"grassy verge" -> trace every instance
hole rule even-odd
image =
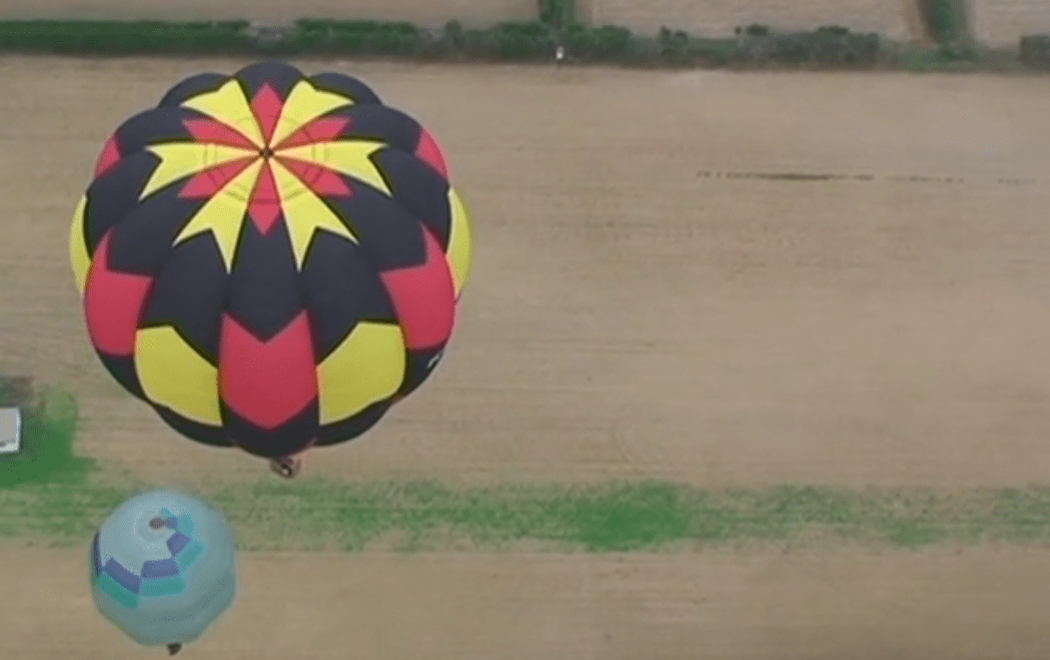
[[[513,550],[598,552],[699,550],[712,547],[859,544],[899,548],[990,543],[1050,544],[1050,487],[954,490],[916,489],[861,489],[792,485],[763,488],[707,489],[659,481],[612,483],[586,486],[544,485],[453,486],[427,481],[360,483],[329,483],[307,479],[290,482],[270,478],[244,488],[216,486],[202,493],[223,511],[237,531],[242,549],[294,551],[431,550]],[[12,395],[0,388],[0,403],[13,396],[24,404],[23,452],[0,458],[0,540],[4,545],[42,544],[55,547],[76,547],[84,544],[96,525],[123,500],[147,486],[124,476],[116,487],[113,480],[88,480],[95,464],[72,453],[78,411],[72,397],[56,391]]]
[[[203,493],[223,510],[238,533],[242,549],[291,551],[432,550],[507,550],[599,552],[644,551],[692,551],[717,547],[858,544],[911,549],[937,545],[968,545],[988,543],[1039,544],[1050,542],[1050,487],[949,491],[922,489],[849,489],[807,486],[782,486],[759,489],[711,490],[661,482],[619,483],[581,487],[534,485],[456,488],[432,482],[334,484],[309,481],[287,483],[267,481],[253,487]],[[62,547],[83,545],[97,522],[135,489],[52,486],[30,486],[0,492],[0,534],[8,543],[16,540]]]

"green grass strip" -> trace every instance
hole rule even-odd
[[[709,489],[658,481],[625,482],[575,486],[531,484],[458,487],[427,481],[400,481],[377,483],[328,483],[303,477],[291,483],[268,477],[252,487],[215,487],[200,493],[222,509],[236,530],[244,550],[322,551],[358,551],[378,548],[401,551],[504,550],[607,552],[644,551],[683,551],[739,545],[821,545],[854,543],[916,549],[939,544],[969,545],[983,543],[1044,544],[1050,541],[1050,486],[991,489],[862,489],[790,485],[761,488]],[[19,454],[0,458],[0,541],[17,544],[41,543],[58,548],[86,545],[96,525],[125,499],[146,486],[126,477],[92,480],[93,461],[73,454],[77,409],[73,397],[51,389],[24,411],[23,448]]]
[[[851,543],[902,548],[992,543],[1041,544],[1050,541],[1050,487],[1037,487],[943,491],[928,489],[852,489],[810,486],[783,486],[749,489],[711,490],[657,481],[580,486],[537,485],[457,487],[422,481],[363,484],[334,484],[306,480],[288,483],[268,480],[255,486],[202,493],[225,511],[245,550],[303,551],[380,549],[397,551],[506,550],[601,552],[652,551],[692,551],[706,548],[761,545],[830,545]],[[63,547],[86,545],[96,524],[135,489],[53,485],[33,485],[0,491],[0,538]]]

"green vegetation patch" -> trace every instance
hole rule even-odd
[[[1040,34],[1038,35],[1027,35],[1021,38],[1019,46],[1019,60],[1025,65],[1038,70],[1050,70],[1050,35]]]
[[[75,399],[69,394],[56,390],[34,391],[30,382],[22,378],[0,378],[0,406],[13,406],[20,408],[22,420],[21,445],[19,453],[0,455],[0,494],[8,489],[27,484],[62,484],[66,487],[83,483],[94,467],[94,461],[74,454],[73,447],[78,416]],[[0,510],[0,529],[5,523],[5,513]]]
[[[246,30],[248,26],[247,21],[196,22],[181,23],[160,21],[72,21],[27,20],[23,21],[0,21],[0,49],[19,52],[42,52],[62,54],[127,55],[147,53],[188,54],[204,54],[242,52],[251,49],[252,41]]]
[[[927,32],[931,38],[939,44],[946,45],[969,41],[971,37],[965,0],[918,0],[920,10]]]
[[[337,20],[307,17],[282,26],[257,26],[245,21],[200,21],[196,22],[11,20],[0,22],[0,52],[117,56],[174,55],[223,55],[253,57],[380,57],[416,61],[551,62],[558,47],[564,47],[568,62],[613,64],[636,67],[685,67],[754,69],[787,68],[866,70],[881,68],[923,71],[1003,68],[1003,58],[1020,65],[1016,52],[1008,55],[977,47],[970,38],[965,12],[959,0],[927,0],[927,20],[937,45],[900,45],[873,33],[857,33],[844,26],[817,26],[810,30],[779,32],[772,26],[757,24],[738,27],[733,35],[700,37],[668,26],[651,35],[634,33],[622,25],[586,25],[576,21],[574,0],[538,0],[537,20],[504,22],[485,27],[467,26],[455,20],[436,30],[401,21]]]
[[[693,551],[711,548],[769,547],[855,544],[913,549],[937,545],[970,545],[987,543],[1038,544],[1050,542],[1050,487],[1039,487],[946,491],[931,489],[854,489],[800,485],[747,489],[705,489],[657,481],[633,482],[583,486],[517,485],[458,487],[427,481],[338,484],[306,480],[286,483],[269,479],[253,487],[216,489],[202,494],[222,509],[237,532],[242,549],[280,551],[357,551],[376,549],[399,551],[510,550],[576,552]],[[32,485],[0,492],[0,534],[10,542],[36,542],[61,547],[85,544],[94,526],[134,489]]]
[[[538,0],[538,15],[541,23],[557,28],[563,28],[576,24],[576,4],[575,0]]]

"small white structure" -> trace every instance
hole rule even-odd
[[[18,452],[20,448],[21,432],[21,416],[19,408],[0,408],[0,454],[13,454]]]

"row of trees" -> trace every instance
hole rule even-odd
[[[550,59],[555,49],[561,45],[576,60],[630,64],[715,66],[781,63],[787,65],[817,64],[831,66],[869,67],[878,63],[880,39],[874,34],[857,34],[840,27],[823,27],[812,31],[776,36],[760,26],[751,26],[734,37],[708,40],[665,28],[655,37],[639,37],[626,28],[615,26],[590,27],[571,22],[559,28],[544,22],[507,22],[484,29],[467,28],[455,20],[436,33],[402,22],[300,20],[289,29],[256,30],[246,22],[230,21],[204,23],[126,22],[0,22],[0,49],[12,51],[108,54],[174,53],[243,53],[291,56],[296,54],[390,56],[430,59],[480,59],[518,61]]]
[[[620,26],[588,26],[577,22],[575,0],[538,0],[538,21],[508,22],[482,29],[467,27],[454,20],[436,32],[405,22],[313,20],[303,19],[286,28],[257,29],[245,21],[171,23],[152,21],[118,22],[0,21],[0,50],[106,54],[170,53],[213,54],[383,56],[441,60],[460,59],[519,61],[550,59],[557,46],[564,46],[571,58],[584,61],[660,66],[805,67],[867,69],[884,64],[892,66],[900,50],[874,33],[857,33],[840,26],[823,26],[809,31],[778,33],[758,23],[737,29],[735,35],[724,38],[699,38],[682,31],[664,27],[658,35],[642,36]],[[963,0],[920,0],[926,25],[937,46],[931,53],[945,61],[977,61],[981,49],[971,40]],[[1050,69],[1050,37],[1035,35],[1021,39],[1019,60],[1030,66]]]

